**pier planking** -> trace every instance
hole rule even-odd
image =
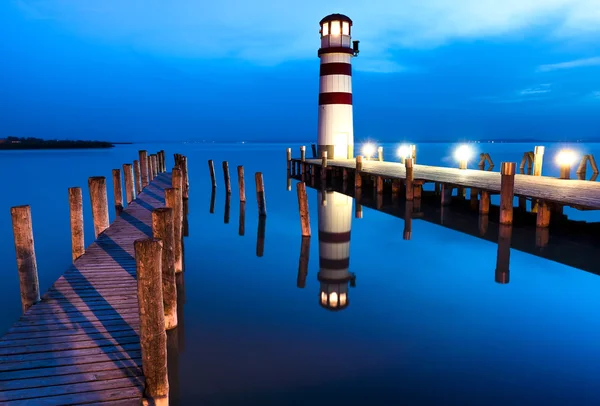
[[[37,304],[33,305],[9,330],[0,340],[0,404],[34,405],[85,404],[105,402],[124,405],[139,405],[145,388],[141,362],[141,355],[134,241],[152,236],[152,210],[164,206],[164,189],[171,187],[171,174],[161,172],[141,193],[53,285]]]

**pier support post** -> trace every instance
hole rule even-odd
[[[32,225],[31,211],[29,205],[17,206],[11,208],[11,213],[17,265],[20,285],[20,293],[23,313],[25,313],[31,306],[40,301],[40,297],[36,258],[35,253]]]
[[[298,182],[297,185],[297,190],[299,209],[301,224],[302,237],[311,237],[311,232],[308,202],[307,199],[306,186],[304,182]]]
[[[292,157],[292,150],[291,148],[287,148],[286,152],[286,156],[287,168],[288,173],[291,173],[292,169],[292,161],[291,163]]]
[[[223,166],[224,180],[226,191],[227,194],[231,194],[231,186],[229,168],[228,163],[227,161],[223,161],[222,166]]]
[[[361,155],[356,156],[355,175],[355,189],[361,189],[362,187],[362,174],[361,174],[363,167],[363,158]]]
[[[136,188],[135,194],[139,195],[141,193],[142,189],[142,184],[141,173],[140,164],[139,160],[134,160],[133,171],[134,169],[135,190]]]
[[[165,207],[163,208],[158,208],[152,211],[152,223],[153,237],[162,241],[161,270],[162,275],[163,299],[165,326],[166,331],[177,327],[178,322],[177,317],[177,291],[175,273],[174,238],[174,209]]]
[[[133,172],[133,168],[131,164],[123,164],[123,170],[125,185],[125,191],[126,199],[128,206],[135,198],[134,181]]]
[[[105,230],[109,227],[109,220],[107,194],[106,179],[105,177],[90,177],[88,180],[88,184],[92,209],[92,215],[94,224],[95,236],[97,238]]]
[[[478,207],[479,193],[478,189],[476,188],[471,187],[470,190],[470,206],[472,210],[477,210]]]
[[[500,208],[500,216],[499,223],[505,225],[511,225],[513,220],[513,211],[514,189],[514,181],[515,177],[516,163],[512,162],[502,162],[501,169],[501,185]]]
[[[398,199],[400,190],[401,181],[398,179],[393,179],[392,182],[392,197],[393,201],[396,201]]]
[[[208,160],[208,164],[211,178],[212,188],[216,188],[217,184],[216,183],[216,178],[215,174],[214,161],[212,160]]]
[[[148,181],[149,183],[153,181],[154,177],[154,159],[152,154],[150,155],[149,155],[147,159],[148,163]]]
[[[543,159],[545,147],[543,146],[536,146],[534,150],[534,157],[533,176],[541,176],[542,174],[542,169]]]
[[[113,169],[112,171],[113,183],[114,199],[116,216],[118,216],[122,213],[124,205],[123,200],[123,193],[122,184],[121,173],[119,169]]]
[[[238,184],[239,190],[240,202],[245,202],[246,200],[245,189],[244,168],[243,166],[239,166],[237,167],[238,177]]]
[[[382,195],[383,193],[383,177],[381,176],[376,176],[376,191],[378,195]]]
[[[447,206],[451,204],[453,187],[445,183],[442,184],[441,195],[441,205],[443,206]]]
[[[78,258],[85,253],[84,232],[83,204],[82,197],[82,191],[80,187],[73,187],[68,189],[69,199],[71,232],[72,248],[72,257],[73,263]]]
[[[136,240],[134,244],[136,263],[138,301],[140,320],[140,340],[142,356],[142,367],[146,382],[145,397],[154,405],[168,405],[169,386],[167,373],[167,346],[165,324],[165,318],[163,305],[162,270],[162,241],[153,238]]]
[[[189,199],[189,179],[188,164],[187,157],[185,156],[181,156],[179,165],[181,169],[182,177],[182,197],[185,201]]]
[[[544,201],[539,201],[536,222],[536,227],[541,228],[545,228],[549,227],[550,223],[551,214],[551,210],[548,204]]]
[[[406,200],[411,201],[414,199],[414,187],[413,183],[414,179],[413,164],[413,158],[409,158],[405,160],[406,180],[405,178]]]
[[[267,212],[266,211],[266,203],[265,190],[263,176],[262,172],[257,172],[255,175],[256,190],[259,216],[262,217],[266,216]]]
[[[481,193],[481,197],[479,203],[479,214],[484,215],[490,214],[489,213],[490,199],[490,195],[488,191],[483,191],[482,189]]]
[[[305,146],[301,146],[300,149],[301,162],[303,162],[304,163],[306,159],[306,148]],[[303,167],[303,171],[304,173],[304,169]]]
[[[383,147],[379,146],[378,149],[378,161],[382,162],[383,160]]]
[[[182,243],[183,233],[182,229],[183,225],[183,207],[181,193],[181,189],[173,187],[165,189],[165,203],[166,207],[172,209],[173,213],[173,255],[174,269],[175,273],[179,273],[183,271],[183,250]]]
[[[139,191],[139,192],[148,185],[149,181],[149,177],[148,170],[149,169],[147,151],[145,150],[140,150],[139,153],[139,158],[141,174],[141,187]]]

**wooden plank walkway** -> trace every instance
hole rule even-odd
[[[515,179],[514,190],[515,196],[537,199],[583,209],[600,209],[600,183],[581,180],[567,180],[543,176],[520,175],[516,174]],[[414,165],[414,179],[429,182],[436,182],[469,188],[471,187],[495,193],[500,193],[501,175],[497,172],[429,166],[425,165]],[[395,162],[363,161],[363,169],[362,173],[392,179],[405,179],[405,168],[403,164]],[[347,168],[355,170],[356,165],[355,160],[327,160],[327,167]],[[321,159],[306,159],[306,163],[319,167],[321,167]],[[293,160],[295,162],[299,162],[298,158]]]
[[[0,340],[0,404],[37,405],[89,404],[109,402],[122,405],[139,405],[144,391],[144,378],[142,373],[135,259],[133,241],[152,235],[151,210],[164,205],[164,189],[172,186],[170,172],[158,175],[111,225],[55,283],[42,298],[40,302],[31,307]]]

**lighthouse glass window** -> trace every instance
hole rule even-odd
[[[340,21],[332,21],[331,24],[331,35],[340,35],[341,33]]]
[[[348,22],[343,22],[342,25],[342,34],[345,35],[350,35],[350,26]]]
[[[324,23],[322,27],[322,35],[325,36],[329,35],[329,23]]]

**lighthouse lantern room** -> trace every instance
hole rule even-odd
[[[330,159],[352,159],[354,155],[354,144],[352,98],[352,79],[351,59],[358,54],[358,41],[351,41],[352,20],[347,16],[340,14],[332,14],[322,19],[320,23],[321,45],[318,54],[320,61],[320,77],[318,123],[318,153],[320,157],[324,150]]]

